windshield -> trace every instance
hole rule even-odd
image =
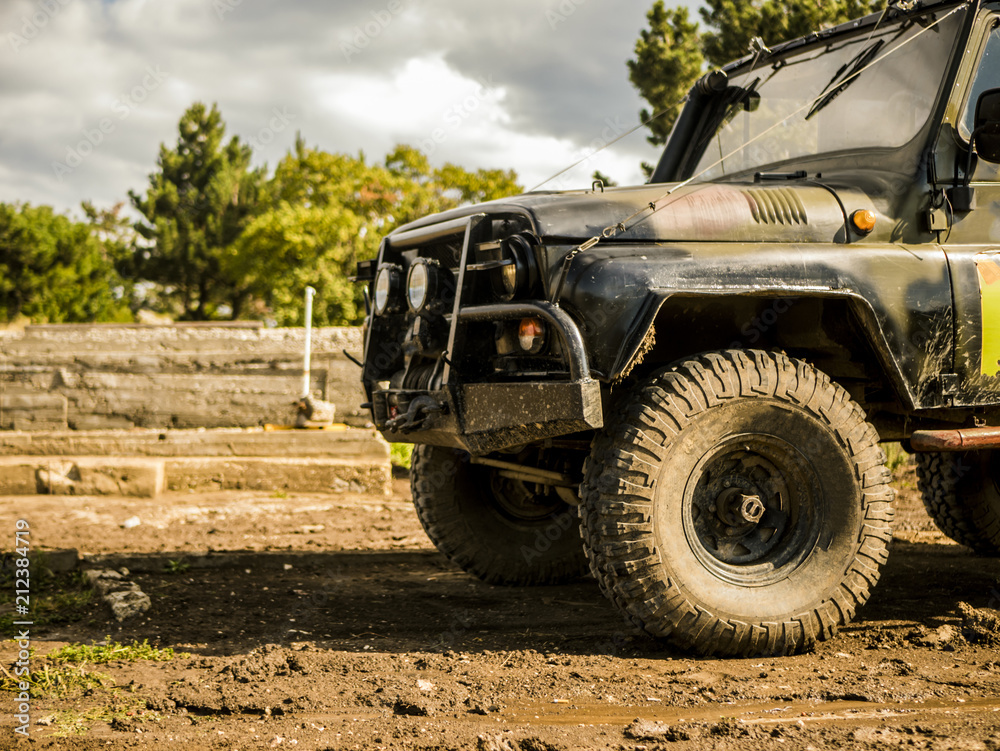
[[[703,154],[691,174],[704,181],[816,155],[847,150],[900,147],[914,138],[929,119],[964,14],[954,12],[949,16],[928,14],[919,20],[893,24],[846,39],[833,40],[828,46],[793,55],[733,77],[710,109],[701,135],[695,135],[694,152]]]

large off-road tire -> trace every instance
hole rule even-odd
[[[951,453],[917,453],[918,484],[927,511],[942,532],[957,543],[968,547],[982,555],[1000,556],[1000,490],[997,485],[1000,478],[1000,452],[991,451]]]
[[[412,496],[418,516],[426,532],[439,551],[462,569],[490,584],[520,586],[558,584],[578,578],[588,573],[588,564],[580,539],[578,510],[555,495],[540,498],[532,495],[533,485],[501,477],[496,469],[469,463],[469,454],[451,449],[423,445],[414,449],[411,473]]]
[[[705,654],[753,656],[795,653],[832,636],[870,596],[887,556],[894,496],[877,433],[845,391],[809,364],[763,351],[726,351],[700,356],[678,364],[638,386],[594,443],[583,486],[583,533],[591,567],[606,594],[638,626],[681,647]]]

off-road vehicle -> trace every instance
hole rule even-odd
[[[878,581],[890,541],[894,496],[880,441],[899,441],[918,454],[920,482],[928,508],[946,534],[984,554],[1000,551],[1000,150],[1000,2],[894,2],[880,13],[768,49],[760,44],[745,58],[705,75],[691,90],[649,184],[630,188],[535,193],[430,216],[385,237],[378,258],[358,266],[370,297],[363,376],[375,425],[391,441],[416,443],[411,477],[415,505],[429,537],[454,563],[490,583],[553,584],[592,571],[606,596],[639,627],[689,649],[721,655],[780,654],[803,650],[850,621]]]

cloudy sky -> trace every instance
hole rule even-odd
[[[105,206],[126,199],[128,189],[144,190],[161,142],[174,143],[177,121],[193,101],[217,102],[230,131],[255,145],[256,162],[273,166],[291,146],[298,130],[312,146],[381,159],[397,142],[420,145],[436,165],[449,161],[468,167],[515,168],[528,189],[636,124],[641,102],[628,81],[626,64],[653,0],[507,0],[503,3],[461,0],[0,0],[0,201],[23,201],[75,211],[83,199]],[[641,182],[640,162],[658,156],[641,131],[550,185],[563,188],[584,186],[597,168],[624,182]]]

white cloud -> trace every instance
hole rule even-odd
[[[504,4],[467,3],[460,0],[402,0],[397,12],[390,0],[328,2],[324,0],[219,0],[229,10],[220,14],[216,0],[3,0],[0,13],[0,200],[51,204],[64,211],[89,198],[104,206],[127,198],[128,189],[143,190],[162,142],[174,143],[178,118],[193,101],[218,102],[230,132],[250,140],[268,129],[276,109],[290,114],[290,126],[257,143],[256,162],[274,165],[292,145],[296,130],[317,148],[382,157],[395,143],[423,144],[436,165],[448,161],[472,168],[514,168],[527,188],[558,171],[601,142],[609,121],[634,126],[641,103],[629,84],[625,65],[652,0],[626,0],[613,6],[593,0],[510,0]],[[657,158],[641,132],[575,170],[566,184],[585,186],[597,168],[624,182],[641,180],[639,161]],[[53,164],[62,163],[109,120],[113,127],[71,173],[57,174]],[[368,37],[359,54],[345,55],[344,47],[360,32]],[[577,7],[553,27],[546,11]],[[165,73],[156,86],[149,86],[151,70]]]

